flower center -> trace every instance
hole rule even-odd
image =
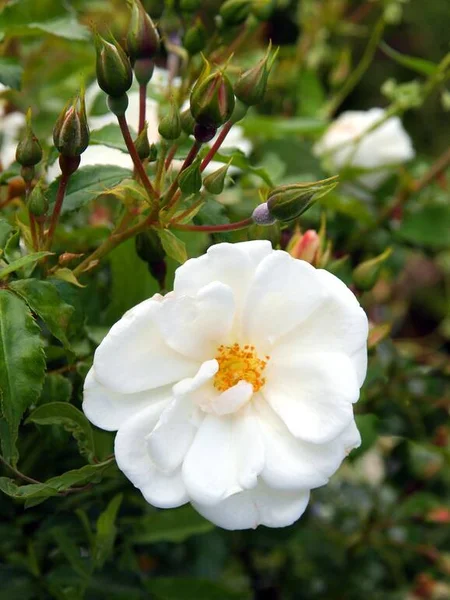
[[[220,391],[225,391],[243,380],[253,385],[254,392],[258,392],[265,383],[265,379],[262,375],[270,356],[264,356],[265,360],[260,359],[257,355],[254,346],[249,345],[241,346],[237,343],[230,346],[219,345],[217,356],[214,358],[218,361],[219,369],[214,378],[214,387]]]

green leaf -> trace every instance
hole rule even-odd
[[[17,485],[12,479],[5,477],[0,477],[0,490],[7,495],[15,499],[24,500],[35,497],[42,497],[43,499],[58,495],[58,490],[44,483],[22,485],[22,486]]]
[[[0,83],[4,84],[4,85],[14,89],[20,90],[23,71],[23,69],[17,59],[1,57],[0,60]]]
[[[16,271],[26,266],[34,264],[44,257],[53,254],[50,252],[42,251],[40,252],[32,253],[15,260],[7,266],[0,270],[0,279],[4,278],[11,273]]]
[[[89,562],[83,559],[80,554],[80,548],[62,527],[54,527],[52,530],[52,534],[55,542],[61,552],[66,558],[75,573],[76,573],[84,579],[88,580],[90,576]]]
[[[362,441],[360,447],[352,451],[351,457],[355,458],[365,453],[371,447],[378,437],[378,424],[379,420],[377,416],[373,414],[365,414],[363,415],[356,415],[355,418],[356,424],[361,435]]]
[[[117,531],[115,523],[123,496],[122,494],[118,494],[110,501],[105,511],[102,512],[97,521],[97,529],[94,543],[93,558],[96,568],[102,568],[106,561],[112,554]]]
[[[43,385],[45,370],[45,364],[43,346],[39,328],[35,322],[26,304],[19,298],[8,290],[0,289],[0,397],[1,401],[0,436],[2,440],[3,455],[8,462],[16,466],[18,458],[16,444],[19,423],[24,412],[39,396]]]
[[[251,165],[248,159],[242,151],[234,149],[230,149],[221,153],[217,152],[214,156],[214,161],[226,164],[230,163],[230,159],[232,158],[231,165],[241,169],[243,172],[252,174],[263,180],[268,186],[273,187],[273,183],[269,175],[265,169],[261,167],[256,167]],[[204,148],[199,155],[203,158],[207,155],[208,149]]]
[[[272,138],[305,135],[314,135],[322,133],[327,128],[327,122],[322,119],[307,117],[285,118],[280,117],[256,116],[247,116],[242,122],[245,135],[259,135],[265,138]]]
[[[41,405],[28,416],[27,423],[32,422],[41,425],[61,425],[66,430],[71,433],[77,441],[80,453],[91,462],[95,456],[95,451],[93,434],[91,426],[88,420],[83,413],[74,406],[65,402],[52,402]]]
[[[135,544],[147,544],[159,542],[171,542],[180,543],[192,536],[206,533],[214,529],[213,525],[198,514],[191,506],[187,505],[180,508],[155,512],[132,522],[135,530],[130,537],[130,541]]]
[[[171,578],[156,577],[147,582],[146,588],[152,595],[155,600],[247,600],[251,597],[241,591],[235,591],[227,588],[220,584],[207,579],[175,577]]]
[[[111,123],[97,130],[93,130],[90,135],[90,144],[97,145],[103,145],[112,148],[118,149],[128,154],[128,151],[119,126],[113,123]],[[134,140],[137,134],[130,129],[131,134]]]
[[[430,248],[437,249],[450,248],[450,209],[448,205],[429,205],[416,212],[405,217],[400,227],[395,233],[398,237],[411,243]]]
[[[79,169],[70,178],[63,204],[62,213],[63,214],[79,209],[94,199],[107,189],[117,184],[124,179],[132,177],[132,173],[130,170],[115,166],[109,166],[91,165]],[[59,176],[50,186],[48,192],[48,198],[51,206],[55,203],[59,180]]]
[[[157,233],[161,241],[164,250],[168,256],[172,258],[179,263],[184,263],[188,258],[185,243],[177,237],[170,231],[166,229],[156,229]]]
[[[56,270],[53,274],[53,277],[71,284],[77,287],[82,288],[87,287],[80,283],[75,275],[71,269],[65,267]]]
[[[2,250],[5,246],[9,238],[15,229],[13,227],[6,219],[0,218],[0,250]],[[0,254],[1,256],[1,251]]]
[[[58,373],[47,373],[44,382],[41,394],[37,404],[40,405],[53,402],[69,402],[72,394],[72,383],[68,378]]]
[[[71,348],[66,334],[71,318],[75,308],[63,301],[56,287],[50,282],[33,279],[25,279],[12,282],[8,287],[11,289],[25,300],[33,312],[37,314],[44,322],[54,337],[61,341],[66,348]]]
[[[89,30],[77,21],[73,11],[69,11],[62,2],[56,2],[52,0],[16,0],[12,0],[6,4],[0,14],[0,33],[10,36],[38,35],[43,33],[47,33],[72,40],[85,40],[89,38]]]
[[[325,91],[317,73],[311,69],[301,69],[297,84],[298,114],[307,117],[314,117],[325,102],[326,98]]]
[[[434,75],[438,70],[438,65],[428,60],[422,58],[409,56],[396,51],[383,41],[381,41],[379,45],[381,50],[389,57],[398,63],[422,75]]]

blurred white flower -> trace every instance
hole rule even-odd
[[[290,525],[302,515],[308,502],[310,489],[326,484],[350,449],[360,445],[360,436],[354,421],[352,403],[357,401],[366,372],[367,318],[352,292],[336,277],[282,251],[273,250],[269,241],[254,241],[237,244],[219,244],[211,247],[204,256],[189,260],[176,271],[174,291],[164,297],[157,295],[132,308],[115,324],[95,352],[94,363],[85,381],[83,410],[92,423],[105,430],[116,430],[115,451],[117,465],[152,505],[166,509],[190,502],[205,517],[225,529],[244,529],[259,526],[280,527]]]
[[[25,126],[25,115],[19,112],[12,112],[5,115],[5,101],[0,98],[0,169],[6,170],[15,160],[15,154],[20,131]],[[8,89],[7,87],[0,83],[0,93]]]
[[[382,108],[373,108],[367,111],[347,111],[341,114],[329,127],[323,136],[314,147],[314,155],[324,158],[326,169],[334,173],[349,167],[365,169],[369,171],[357,176],[356,181],[369,190],[374,190],[388,177],[394,167],[412,159],[415,155],[411,140],[398,117],[390,117],[372,131],[365,133],[373,126],[384,118],[386,113]]]

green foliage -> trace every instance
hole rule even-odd
[[[173,258],[176,262],[181,263],[185,262],[188,257],[185,244],[174,234],[170,231],[166,229],[162,229],[157,231],[159,237],[164,250],[169,257]]]
[[[184,541],[193,535],[199,535],[210,531],[215,527],[209,522],[204,519],[189,506],[185,506],[172,511],[160,511],[151,513],[133,521],[133,528],[130,534],[130,540],[132,544],[150,544],[160,542],[168,542],[179,543]]]
[[[9,87],[16,89],[20,89],[23,72],[23,69],[19,62],[15,59],[9,58],[0,58],[0,83]]]

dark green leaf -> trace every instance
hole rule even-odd
[[[17,59],[11,58],[2,57],[0,60],[0,83],[4,84],[4,85],[14,89],[20,90],[23,71],[23,69]]]
[[[89,579],[90,575],[90,571],[88,562],[82,559],[79,546],[75,542],[62,527],[55,527],[52,531],[53,537],[59,549],[67,559],[73,570],[83,578]]]
[[[396,51],[383,41],[381,41],[379,45],[382,51],[388,56],[398,63],[422,75],[434,75],[438,70],[438,65],[428,60],[422,58],[409,56]]]
[[[41,395],[38,401],[38,405],[54,402],[69,402],[72,394],[72,383],[68,378],[58,373],[55,373],[46,375]]]
[[[97,568],[102,568],[107,559],[111,556],[113,549],[117,531],[115,524],[116,519],[119,508],[122,501],[122,494],[118,494],[110,501],[106,509],[102,512],[97,521],[97,529],[94,544],[94,549],[93,556],[94,562]]]
[[[211,531],[214,527],[211,523],[199,515],[190,505],[186,506],[168,511],[159,511],[145,516],[139,519],[134,521],[135,531],[131,536],[131,541],[136,544],[146,544],[167,541],[179,543],[194,535],[198,535]]]
[[[65,347],[70,348],[69,342],[67,338],[67,331],[74,308],[63,301],[56,287],[50,282],[33,279],[25,279],[12,282],[9,287],[24,299],[30,307],[44,322],[52,334],[54,336],[63,343]]]
[[[0,388],[2,417],[0,423],[3,453],[6,460],[14,465],[17,463],[18,455],[15,444],[16,444],[19,423],[24,412],[39,397],[44,380],[45,364],[42,340],[40,334],[39,328],[35,322],[25,302],[9,291],[0,289]]]
[[[412,214],[406,216],[396,233],[398,237],[411,243],[435,249],[446,248],[450,248],[450,207],[447,205],[430,205]]]
[[[246,600],[251,596],[227,588],[220,584],[210,580],[205,579],[183,578],[166,578],[158,577],[150,580],[146,586],[147,590],[151,593],[153,598],[160,600]]]
[[[101,194],[104,191],[117,184],[124,179],[131,177],[132,174],[130,170],[115,166],[98,166],[94,165],[81,168],[70,178],[63,204],[62,210],[62,214],[79,209]],[[58,187],[59,177],[49,186],[48,195],[50,205],[54,204]]]
[[[0,279],[4,278],[11,273],[16,271],[26,266],[34,264],[44,257],[53,254],[49,252],[42,251],[26,255],[14,261],[7,266],[0,270]]]
[[[158,229],[157,232],[164,250],[168,256],[172,258],[179,263],[184,263],[188,258],[185,243],[170,231],[166,229]]]
[[[373,414],[365,414],[363,415],[356,415],[355,418],[356,424],[361,435],[362,441],[360,447],[352,451],[351,456],[354,458],[361,455],[371,447],[378,437],[378,422],[379,420],[377,416]]]
[[[9,238],[14,230],[13,226],[6,220],[2,218],[0,218],[0,249],[3,249]],[[1,252],[0,255],[1,257]]]
[[[80,453],[91,462],[95,456],[95,449],[92,429],[90,423],[83,413],[74,406],[65,402],[51,402],[42,405],[35,409],[28,417],[27,422],[33,422],[39,425],[61,425],[74,436],[77,441]]]

